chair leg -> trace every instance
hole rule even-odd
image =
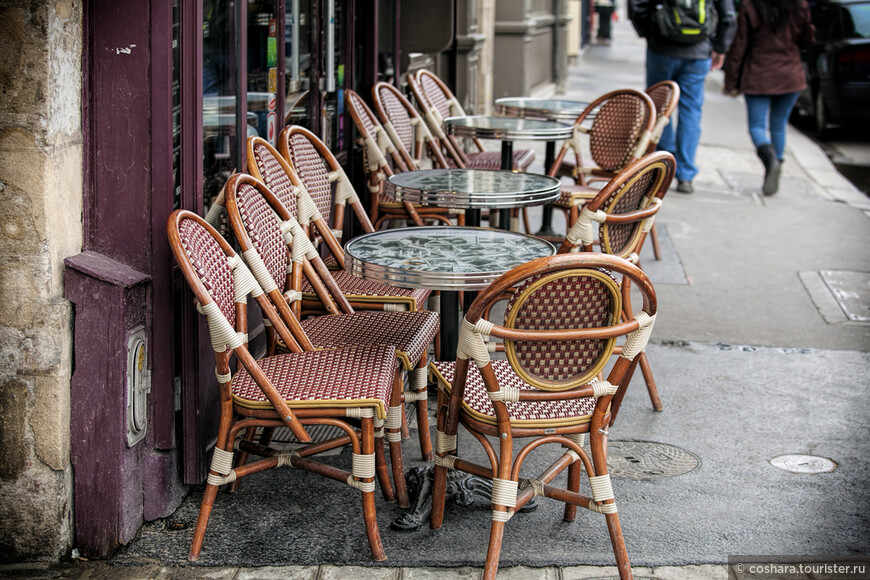
[[[650,365],[644,351],[639,354],[639,362],[644,380],[646,384],[650,398],[654,411],[662,411],[663,407],[652,372]]]
[[[579,493],[582,470],[581,463],[580,461],[576,461],[568,467],[568,473],[567,490],[575,493]],[[565,506],[563,520],[567,522],[572,522],[575,520],[577,511],[577,505],[565,502]]]
[[[495,580],[498,568],[503,537],[505,522],[499,521],[492,521],[491,530],[485,565],[482,578],[484,580]]]
[[[661,260],[661,251],[655,223],[653,223],[650,232],[651,241],[655,260]]]
[[[427,398],[426,397],[428,387],[426,375],[427,371],[427,358],[425,352],[419,362],[417,368],[412,371],[412,386],[417,394],[416,407],[417,415],[418,433],[422,459],[430,463],[434,458],[429,424]]]
[[[629,560],[623,537],[617,512],[612,514],[605,514],[606,521],[620,577],[621,580],[631,580],[633,577]]]
[[[194,562],[199,559],[204,539],[205,532],[214,503],[218,489],[218,485],[208,484],[206,486],[194,532],[194,534],[188,556],[189,561]]]
[[[447,467],[442,465],[438,465],[437,462],[434,468],[432,494],[432,507],[430,515],[430,527],[433,529],[440,529],[443,523],[446,498]],[[438,409],[436,423],[438,430],[446,433],[447,403],[445,394],[439,388],[437,396],[437,407]],[[437,452],[439,456],[444,456],[448,453],[439,449]]]
[[[380,430],[380,434],[375,436],[376,473],[382,492],[385,501],[390,502],[396,501],[396,496],[390,478],[389,470],[386,463],[386,456],[383,432],[383,428],[381,425]]]
[[[245,451],[239,451],[236,457],[234,467],[242,467],[247,461],[249,453]],[[251,442],[256,434],[256,427],[248,427],[245,431],[244,440]],[[239,490],[240,481],[238,479],[228,485],[227,490],[230,493],[234,493]]]
[[[367,533],[370,544],[373,560],[377,562],[387,560],[377,524],[374,491],[362,491],[363,514]],[[364,416],[361,420],[361,449],[363,455],[370,455],[375,453],[373,418]],[[374,477],[361,479],[365,483],[374,482]]]
[[[395,490],[399,507],[408,508],[410,504],[404,472],[401,441],[401,418],[404,408],[402,401],[403,382],[401,368],[395,374],[394,385],[386,427],[386,437],[389,444]]]

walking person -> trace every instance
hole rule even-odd
[[[724,92],[733,96],[743,92],[746,103],[749,134],[766,171],[762,189],[764,195],[772,195],[778,190],[780,169],[784,154],[787,122],[800,91],[807,86],[799,49],[812,47],[814,40],[814,27],[811,21],[809,5],[806,0],[743,0],[739,11],[737,31],[724,65],[725,77]]]
[[[678,192],[688,194],[695,192],[692,181],[698,172],[695,157],[700,138],[705,79],[709,71],[720,68],[737,26],[733,0],[629,0],[629,17],[637,33],[647,40],[646,67],[646,85],[651,86],[659,81],[670,80],[677,82],[681,89],[676,126],[672,122],[665,126],[658,148],[673,153],[677,161],[676,175]]]
[[[598,20],[597,39],[599,44],[608,45],[612,42],[612,22],[616,8],[616,0],[594,0],[594,5]]]

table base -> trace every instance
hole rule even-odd
[[[408,511],[395,519],[390,526],[392,530],[404,532],[416,531],[430,517],[432,508],[432,497],[434,489],[434,467],[415,467],[406,473],[406,478],[409,494],[412,498],[411,507]],[[463,507],[471,507],[476,497],[490,501],[492,497],[492,484],[490,480],[476,477],[460,471],[450,470],[447,477],[446,500],[451,501]],[[538,506],[537,498],[534,498],[518,512],[529,512],[535,510]]]

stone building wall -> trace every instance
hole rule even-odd
[[[72,533],[72,471],[70,465],[70,380],[72,368],[72,307],[63,297],[63,259],[82,251],[82,6],[80,0],[36,0],[27,3],[2,0],[0,4],[0,560],[31,558],[56,559],[70,550]]]

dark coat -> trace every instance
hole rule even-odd
[[[649,50],[668,57],[690,59],[706,59],[711,57],[713,52],[724,54],[728,49],[734,34],[736,23],[734,4],[733,0],[713,0],[718,16],[716,30],[712,37],[696,44],[688,45],[675,43],[658,35],[655,20],[656,5],[663,3],[659,0],[628,0],[628,15],[635,29],[640,36],[646,38]]]
[[[785,24],[775,31],[763,27],[754,3],[760,0],[743,0],[738,17],[738,28],[724,65],[726,91],[738,91],[745,94],[775,95],[796,92],[807,87],[800,55],[800,48],[809,48],[814,42],[814,27],[811,21],[809,7],[806,0],[801,0],[799,9],[791,12]]]

